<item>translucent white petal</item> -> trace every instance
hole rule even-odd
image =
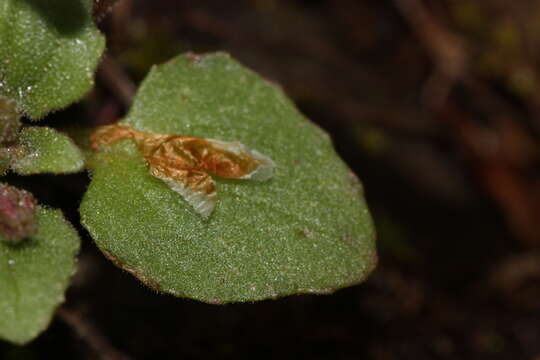
[[[201,191],[196,191],[186,186],[180,181],[172,179],[155,176],[163,181],[174,191],[178,193],[201,215],[206,218],[211,215],[215,207],[217,200],[217,195],[215,191],[209,194]]]

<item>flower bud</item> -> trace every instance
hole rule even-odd
[[[33,195],[28,192],[6,184],[0,183],[0,241],[12,244],[16,244],[37,232],[37,228],[35,222],[35,214],[37,203]]]

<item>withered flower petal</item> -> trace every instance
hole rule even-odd
[[[214,175],[225,178],[246,179],[261,181],[267,180],[272,177],[274,162],[269,158],[247,147],[239,142],[230,142],[176,134],[172,135],[154,133],[136,130],[128,126],[115,124],[99,127],[91,134],[91,146],[94,151],[99,151],[102,147],[122,139],[132,139],[148,165],[150,174],[164,181],[170,188],[178,193],[204,217],[208,217],[214,209],[217,199],[215,183],[210,175]]]

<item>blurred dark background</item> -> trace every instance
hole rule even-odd
[[[240,0],[236,1],[120,0],[110,14],[96,9],[99,26],[108,36],[108,50],[97,77],[97,87],[82,103],[50,117],[48,124],[59,125],[75,118],[86,124],[106,124],[125,114],[133,88],[153,64],[163,62],[182,52],[226,51],[263,76],[282,85],[304,114],[329,132],[339,153],[363,181],[378,233],[379,266],[365,283],[327,296],[297,296],[251,304],[214,306],[153,293],[103,258],[82,228],[83,242],[78,273],[67,295],[67,302],[48,330],[24,349],[0,343],[0,358],[11,359],[73,358],[86,359],[125,357],[136,359],[301,359],[540,359],[540,154],[540,0],[324,0],[314,1]],[[88,183],[86,174],[57,177],[38,176],[16,180],[33,191],[41,202],[63,208],[70,220],[77,222],[77,205]]]

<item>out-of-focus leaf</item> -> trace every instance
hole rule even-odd
[[[49,111],[65,107],[83,96],[92,86],[95,69],[104,48],[104,39],[95,26],[92,19],[92,0],[2,0],[0,7],[0,95],[16,100],[18,111],[34,119],[42,117]]]
[[[259,300],[298,293],[326,293],[361,282],[376,265],[373,225],[364,200],[360,183],[334,151],[328,135],[303,117],[280,89],[257,76],[224,54],[204,56],[181,56],[153,69],[139,90],[132,109],[123,123],[140,130],[169,134],[183,134],[229,141],[238,141],[272,158],[276,165],[273,178],[266,182],[216,179],[219,199],[214,213],[206,220],[164,183],[150,175],[143,159],[131,139],[120,141],[91,156],[92,181],[81,205],[82,222],[106,256],[155,290],[212,303]]]
[[[54,310],[64,299],[64,292],[69,284],[69,280],[75,269],[75,256],[79,246],[79,239],[77,233],[63,217],[60,211],[38,208],[36,215],[38,233],[18,245],[11,245],[0,240],[0,338],[19,344],[23,344],[33,339],[48,326]]]
[[[22,175],[26,175],[42,173],[71,173],[81,171],[84,166],[84,159],[82,153],[69,137],[51,128],[45,127],[29,127],[22,130],[19,138],[21,153],[22,154],[12,165],[12,169],[16,172]]]

